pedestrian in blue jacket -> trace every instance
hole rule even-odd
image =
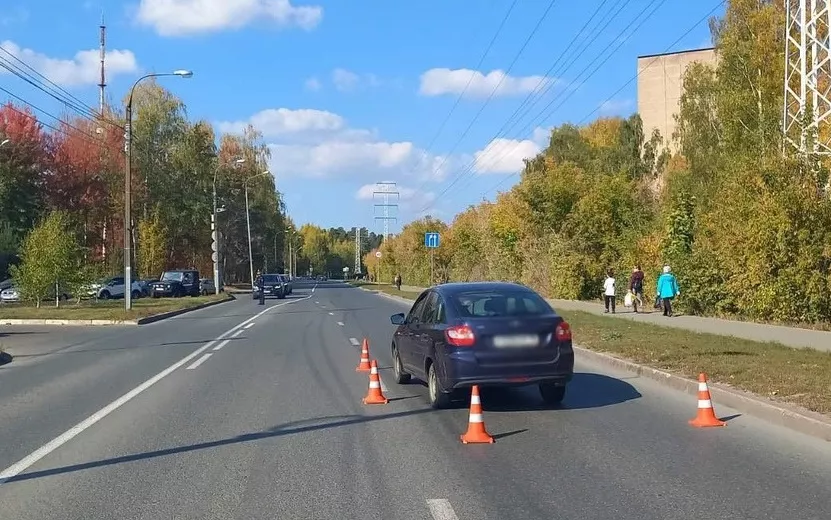
[[[663,268],[663,274],[661,274],[657,281],[656,293],[661,299],[663,306],[663,316],[672,316],[672,301],[675,297],[680,295],[680,291],[678,285],[676,277],[671,272],[670,265],[665,265]]]

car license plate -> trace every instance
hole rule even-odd
[[[511,347],[535,347],[539,346],[539,339],[538,335],[530,334],[523,335],[504,335],[494,336],[493,341],[494,346],[498,348]]]

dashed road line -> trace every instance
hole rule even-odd
[[[355,338],[354,337],[350,337],[349,340],[352,345],[357,347],[358,346],[360,345],[360,342]]]
[[[275,308],[285,305],[291,304],[311,298],[311,294],[306,297],[276,304],[243,321],[222,334],[218,338],[207,343],[193,352],[120,397],[91,415],[65,432],[42,446],[19,461],[0,472],[0,486],[21,473],[95,424],[179,368],[185,365],[219,341]]]
[[[230,340],[229,339],[225,339],[227,340],[224,340],[212,349],[213,351],[217,351],[221,349],[228,344]]]
[[[248,329],[255,325],[255,322],[252,322],[248,324],[244,327],[244,329]]]
[[[327,313],[331,316],[334,316],[334,313],[332,312]]]
[[[340,326],[345,326],[343,322],[339,321],[336,323]]]
[[[459,520],[459,519],[449,501],[445,499],[427,499],[426,501],[429,509],[434,520]]]
[[[243,329],[239,329],[230,336],[233,338],[235,338],[239,336],[244,331]]]
[[[185,369],[190,370],[191,370],[195,369],[210,358],[213,354],[209,353],[206,353],[200,358],[192,364]]]

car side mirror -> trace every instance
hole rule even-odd
[[[390,320],[393,325],[403,325],[405,322],[405,317],[404,313],[398,313],[398,314],[391,315]]]

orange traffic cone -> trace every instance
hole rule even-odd
[[[378,374],[377,364],[375,360],[372,359],[369,380],[369,387],[367,395],[363,400],[363,404],[387,404],[389,401],[383,394],[381,389],[380,378]]]
[[[698,379],[698,407],[697,416],[688,422],[693,426],[698,427],[716,427],[725,426],[726,422],[718,419],[715,415],[707,382],[707,374],[701,373]]]
[[[368,340],[364,337],[362,344],[360,363],[356,369],[356,371],[361,372],[368,372],[371,368],[369,356],[369,347]]]
[[[495,443],[493,437],[489,435],[485,428],[483,418],[481,402],[478,385],[473,385],[471,392],[471,401],[469,417],[469,426],[467,432],[459,437],[464,444],[475,443]]]

